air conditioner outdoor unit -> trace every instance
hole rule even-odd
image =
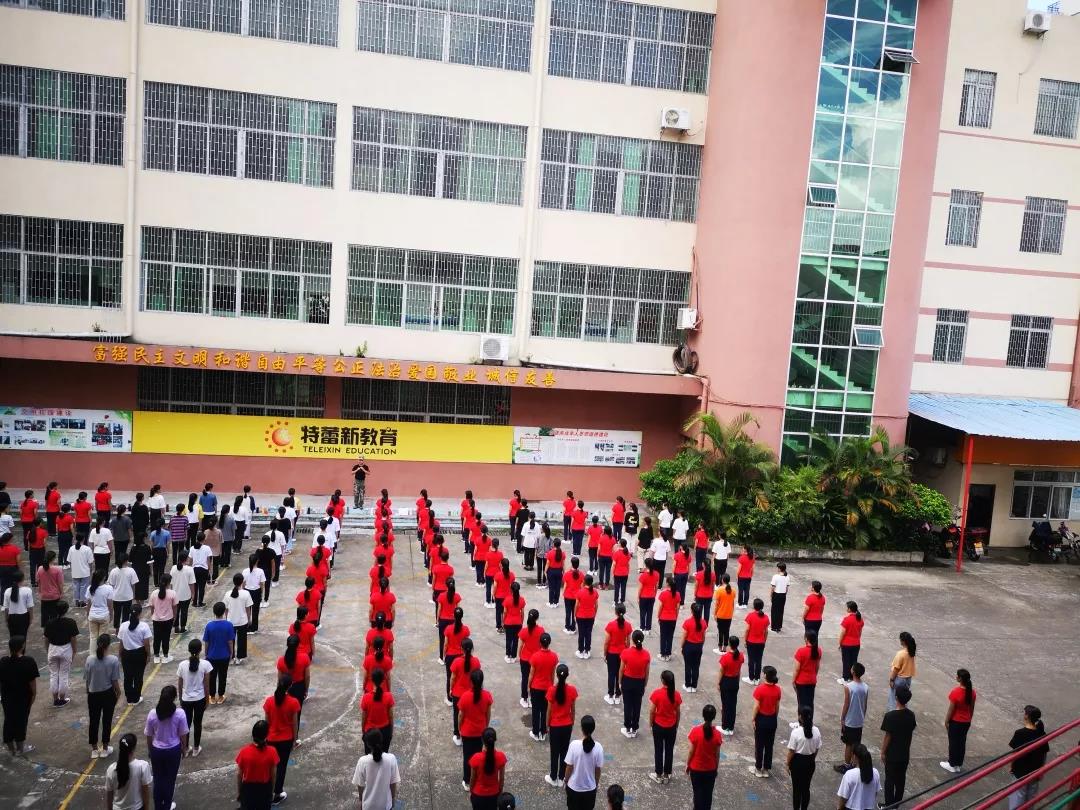
[[[697,328],[698,318],[698,312],[696,308],[680,308],[677,313],[677,328],[684,330],[693,330]]]
[[[509,359],[510,341],[509,336],[499,335],[482,335],[480,343],[480,354],[481,362],[505,362]]]
[[[1028,11],[1025,17],[1024,28],[1024,33],[1040,35],[1040,36],[1050,31],[1051,15],[1041,11]]]
[[[665,108],[661,110],[660,123],[661,129],[667,129],[685,132],[691,128],[692,122],[690,111],[686,109],[676,108]]]

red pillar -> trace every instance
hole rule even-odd
[[[962,571],[962,564],[965,541],[968,512],[971,474],[972,470],[974,438],[970,433],[966,437],[964,485],[962,505],[960,535],[957,554],[957,563],[956,568],[957,572]]]

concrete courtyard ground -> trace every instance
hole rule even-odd
[[[919,721],[908,784],[910,794],[946,777],[937,764],[947,750],[942,720],[956,667],[969,668],[980,696],[967,750],[969,767],[1004,751],[1026,703],[1040,705],[1049,729],[1080,715],[1079,569],[1068,566],[1028,566],[992,561],[970,565],[959,577],[951,569],[816,565],[792,566],[792,588],[784,634],[770,636],[764,662],[778,667],[784,692],[773,779],[755,779],[747,770],[752,744],[750,687],[742,685],[736,736],[723,745],[716,808],[780,808],[790,806],[790,784],[782,765],[784,731],[796,712],[790,682],[792,655],[801,638],[801,602],[811,579],[821,579],[829,601],[821,637],[825,656],[817,695],[817,722],[826,738],[813,784],[813,808],[832,808],[839,777],[830,769],[840,756],[837,627],[846,599],[858,600],[867,622],[860,659],[867,665],[871,696],[866,739],[877,757],[889,666],[901,629],[917,637],[919,669],[913,706]],[[311,698],[305,703],[301,732],[304,745],[294,752],[287,781],[288,807],[356,807],[350,776],[361,749],[357,702],[371,538],[347,537],[335,572],[318,639]],[[393,691],[397,702],[393,749],[403,765],[398,807],[420,810],[466,808],[469,800],[460,785],[460,750],[452,744],[423,564],[407,531],[400,531],[393,580],[399,603]],[[230,670],[228,703],[207,709],[201,757],[183,762],[176,797],[178,807],[231,808],[236,784],[232,761],[273,687],[273,664],[282,650],[302,572],[290,565],[261,620],[262,632],[252,638],[250,663]],[[621,708],[604,704],[605,666],[600,654],[585,662],[573,657],[574,639],[560,631],[563,610],[547,610],[543,593],[529,586],[522,591],[530,606],[536,607],[581,694],[577,714],[593,713],[607,758],[602,784],[622,783],[632,807],[690,807],[690,786],[682,771],[686,752],[685,735],[707,701],[717,703],[715,655],[705,654],[700,691],[686,696],[674,778],[666,788],[651,783],[652,747],[647,729],[634,741],[620,736]],[[72,704],[53,710],[44,673],[28,737],[38,747],[26,761],[0,756],[0,808],[101,808],[105,763],[88,759],[86,702],[79,669],[73,676]],[[548,762],[548,746],[529,740],[527,711],[518,707],[518,666],[503,662],[503,638],[494,631],[494,613],[482,608],[482,591],[467,583],[460,592],[494,700],[493,723],[509,759],[506,784],[526,810],[551,810],[566,806],[562,793],[541,781]],[[148,668],[145,702],[129,711],[119,706],[113,739],[130,730],[139,734],[139,756],[146,756],[143,723],[162,685],[175,681],[175,664]],[[462,582],[470,582],[459,539],[451,538],[452,560]],[[772,564],[761,563],[752,595],[766,597]],[[682,665],[678,656],[666,665],[654,662],[650,690],[664,665],[674,670],[681,685]],[[45,669],[43,641],[35,630],[30,651]],[[200,632],[208,611],[195,611],[191,632]],[[603,598],[599,627],[612,615],[608,598]],[[206,602],[219,600],[225,585],[218,585]],[[600,647],[602,630],[596,630],[594,651]],[[656,632],[646,643],[656,653]],[[85,628],[83,610],[75,614]]]

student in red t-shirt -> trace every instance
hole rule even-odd
[[[562,503],[563,509],[563,541],[569,541],[571,537],[571,529],[572,515],[576,505],[576,500],[573,492],[568,490],[565,498]]]
[[[56,535],[57,531],[56,524],[56,519],[60,512],[62,501],[62,496],[58,489],[57,482],[53,481],[47,484],[45,491],[45,504],[46,522],[47,530],[49,535]]]
[[[644,634],[641,630],[635,630],[631,636],[632,645],[625,649],[620,654],[619,685],[623,695],[624,724],[620,731],[627,739],[636,737],[639,729],[641,706],[651,664],[651,654],[643,648]]]
[[[237,797],[242,808],[266,808],[272,804],[275,772],[280,760],[277,750],[268,744],[269,723],[265,720],[259,720],[253,725],[251,734],[253,742],[245,746],[239,751],[235,760],[238,767],[237,776]]]
[[[30,572],[30,583],[32,588],[37,587],[37,572],[44,562],[46,554],[46,542],[48,535],[41,518],[37,517],[32,521],[27,541],[28,545],[28,553]]]
[[[627,648],[629,640],[633,632],[632,626],[625,618],[626,608],[623,603],[616,603],[615,608],[615,618],[605,626],[604,654],[607,668],[607,689],[604,699],[609,705],[617,705],[621,703],[621,687],[619,681],[619,672],[621,661],[621,653]]]
[[[459,606],[453,610],[453,620],[443,631],[445,642],[443,660],[446,672],[446,699],[447,705],[451,704],[450,690],[451,674],[451,668],[454,660],[463,653],[460,642],[471,635],[470,628],[463,623],[463,609]]]
[[[509,593],[502,601],[502,629],[504,633],[505,645],[505,663],[513,663],[517,661],[519,640],[519,636],[524,620],[526,602],[520,593],[520,583],[512,580],[509,586]]]
[[[457,702],[458,720],[457,725],[461,742],[463,761],[463,785],[468,785],[471,775],[470,760],[482,747],[482,733],[489,725],[493,699],[491,693],[483,688],[484,674],[481,669],[473,669],[470,674],[468,687],[462,691]]]
[[[616,604],[625,603],[627,583],[629,578],[631,563],[633,556],[629,549],[625,539],[620,539],[612,554],[612,571],[614,582],[613,602]]]
[[[540,638],[546,634],[544,628],[538,623],[539,611],[531,608],[528,613],[525,625],[518,634],[520,645],[518,657],[520,672],[520,694],[519,705],[523,708],[531,708],[529,685],[529,678],[531,671],[531,656],[540,649]]]
[[[649,777],[658,784],[668,784],[672,773],[674,748],[681,712],[682,696],[676,691],[674,673],[670,670],[664,670],[661,674],[661,687],[653,691],[650,697],[651,706],[649,719],[654,743],[654,771]]]
[[[94,496],[94,505],[97,512],[97,518],[107,525],[111,517],[112,505],[112,495],[108,488],[108,482],[100,483]]]
[[[739,651],[740,641],[737,636],[729,636],[727,640],[727,651],[720,657],[719,664],[720,677],[718,684],[721,702],[721,727],[722,733],[730,736],[734,735],[741,666],[746,657]]]
[[[945,721],[948,737],[948,760],[938,764],[946,770],[956,773],[961,771],[966,755],[966,742],[972,719],[977,695],[972,685],[970,671],[962,668],[956,671],[956,680],[958,684],[948,695],[949,703]]]
[[[299,636],[291,636],[287,639],[285,653],[276,661],[276,669],[280,676],[288,675],[290,679],[289,694],[296,698],[302,709],[310,683],[310,675],[311,661],[309,656],[299,650]]]
[[[582,544],[584,537],[588,514],[584,507],[584,500],[578,500],[571,514],[571,523],[570,525],[573,551],[573,556],[580,556]]]
[[[694,599],[701,607],[703,617],[708,617],[712,606],[717,580],[712,566],[704,566],[695,573]]]
[[[810,708],[810,718],[812,722],[816,687],[821,657],[817,634],[812,631],[808,631],[804,635],[805,644],[794,652],[795,663],[793,673],[792,684],[795,692],[797,704],[796,708],[806,707]],[[796,728],[800,723],[796,722],[790,728]]]
[[[562,541],[556,538],[553,542],[553,547],[546,553],[547,569],[548,603],[550,607],[558,606],[562,585],[566,556],[561,547]]]
[[[444,546],[438,550],[437,560],[431,568],[431,575],[432,601],[437,604],[439,596],[446,590],[446,584],[447,580],[455,575],[455,569],[449,563],[449,550]]]
[[[373,619],[376,614],[383,613],[385,617],[387,627],[392,629],[395,616],[396,595],[390,590],[388,578],[382,577],[379,581],[377,590],[373,591],[369,597],[369,621]]]
[[[294,747],[298,747],[301,743],[298,735],[301,706],[295,698],[287,693],[292,683],[288,675],[284,675],[279,678],[275,693],[264,700],[263,707],[264,715],[269,727],[267,740],[276,750],[279,758],[274,786],[274,802],[278,803],[285,800],[288,794],[283,789],[290,756]]]
[[[708,628],[708,623],[703,617],[703,612],[700,604],[696,602],[691,607],[691,617],[684,621],[682,626],[683,632],[681,647],[681,652],[684,663],[684,688],[686,692],[693,693],[697,691],[701,660],[705,638]]]
[[[804,632],[820,633],[826,599],[822,593],[822,585],[821,581],[813,580],[811,584],[811,591],[804,601],[804,609],[803,616]]]
[[[599,540],[598,557],[599,571],[598,586],[602,591],[610,588],[611,577],[613,562],[613,553],[616,541],[611,528],[605,526]]]
[[[453,662],[451,669],[452,739],[455,745],[462,745],[459,726],[458,707],[460,697],[470,689],[471,677],[473,672],[481,669],[481,663],[479,658],[473,654],[474,644],[472,638],[467,638],[462,641],[462,655]]]
[[[394,665],[393,660],[385,650],[385,641],[381,638],[375,638],[371,650],[363,659],[362,666],[364,673],[364,681],[363,688],[365,692],[373,691],[375,685],[372,677],[374,672],[381,670],[384,676],[384,685],[386,689],[391,689],[390,678]]]
[[[540,649],[532,653],[530,661],[530,669],[529,682],[532,713],[532,729],[529,737],[538,742],[544,740],[547,726],[547,703],[546,694],[554,679],[554,670],[558,663],[558,655],[550,649],[551,639],[549,634],[545,633],[540,636]]]
[[[852,679],[850,671],[851,665],[857,662],[861,645],[861,636],[864,626],[863,618],[856,601],[847,601],[846,606],[847,613],[841,621],[839,637],[839,646],[841,654],[841,677],[837,682],[842,684]]]
[[[75,521],[70,504],[62,504],[60,513],[56,516],[54,524],[57,538],[58,554],[58,563],[61,567],[68,568],[68,556],[74,540],[74,531]]]
[[[682,600],[673,575],[668,575],[666,582],[667,587],[657,595],[660,605],[658,616],[658,620],[660,627],[660,650],[659,659],[666,662],[671,658],[675,629]]]
[[[503,552],[499,549],[500,543],[499,538],[492,538],[484,558],[485,564],[484,578],[485,584],[485,607],[491,609],[495,608],[496,601],[493,595],[494,578],[500,569],[504,556]]]
[[[716,707],[708,703],[702,710],[703,723],[693,727],[688,735],[689,747],[687,758],[686,771],[691,781],[694,810],[710,810],[713,803],[713,794],[718,768],[720,748],[723,742],[721,732],[713,724],[716,714]]]
[[[377,667],[370,673],[371,690],[364,693],[359,704],[362,717],[362,731],[378,730],[381,734],[384,748],[389,749],[393,734],[393,710],[395,700],[389,686],[387,673],[381,668]],[[365,745],[365,754],[371,753],[369,746]]]
[[[323,590],[317,586],[315,578],[310,576],[305,578],[305,586],[303,590],[299,591],[295,599],[297,605],[307,608],[308,611],[306,620],[318,626],[319,622],[321,603],[323,594]]]
[[[446,581],[446,590],[436,598],[436,617],[439,648],[437,663],[444,663],[445,630],[454,621],[455,611],[461,600],[461,596],[456,591],[456,579],[450,576]]]
[[[760,681],[760,677],[763,654],[769,631],[770,619],[764,612],[764,603],[762,599],[754,598],[753,609],[745,618],[747,629],[745,639],[748,663],[748,675],[742,679],[747,683],[757,685]]]
[[[382,638],[384,642],[384,648],[389,655],[393,656],[393,648],[395,637],[393,631],[386,627],[385,619],[385,615],[381,613],[377,613],[374,620],[371,623],[371,627],[367,632],[365,636],[365,653],[370,650],[376,638]]]
[[[546,697],[549,708],[548,728],[550,751],[550,760],[549,773],[543,778],[547,784],[558,787],[563,787],[566,767],[565,758],[570,745],[576,713],[575,706],[579,694],[577,688],[567,682],[570,670],[566,664],[560,663],[555,670],[556,683],[547,690]]]
[[[580,570],[580,559],[575,556],[570,561],[570,569],[563,578],[563,599],[565,611],[565,620],[563,632],[567,634],[577,633],[576,614],[576,601],[580,590],[584,582],[584,575]]]
[[[465,518],[470,509],[470,502],[473,501],[473,491],[468,489],[464,491],[464,496],[460,503],[460,508],[459,515],[463,538],[465,537],[464,533],[465,525]]]
[[[705,529],[704,523],[698,522],[694,535],[695,572],[699,572],[705,567],[710,545],[708,534]]]
[[[473,566],[475,570],[476,580],[477,587],[484,587],[485,583],[485,577],[486,561],[489,550],[492,545],[492,539],[487,534],[486,529],[479,527],[473,542],[472,555]]]
[[[24,550],[29,550],[30,535],[33,529],[34,521],[36,517],[39,505],[33,496],[35,491],[27,489],[24,494],[24,499],[21,503],[19,508],[21,525],[23,530]]]
[[[686,603],[686,588],[689,578],[689,574],[691,559],[689,550],[685,543],[680,543],[672,556],[673,567],[672,571],[676,584],[677,589],[683,603]]]
[[[597,572],[599,569],[598,557],[600,545],[600,539],[603,533],[603,527],[600,526],[598,516],[593,516],[591,522],[586,531],[588,538],[587,546],[588,548],[588,572]]]
[[[770,775],[773,757],[773,747],[777,726],[777,715],[782,693],[778,683],[778,675],[775,667],[767,666],[761,671],[765,678],[765,683],[759,684],[753,692],[754,704],[751,720],[755,731],[755,766],[751,766],[750,770],[760,777],[766,777]]]
[[[492,727],[484,728],[482,736],[483,750],[473,755],[469,762],[471,768],[470,795],[473,810],[497,810],[499,795],[503,792],[505,769],[507,758],[503,752],[496,749],[496,732]]]
[[[651,559],[645,559],[645,570],[638,576],[639,588],[638,596],[639,606],[640,629],[647,635],[651,633],[654,608],[657,593],[660,583],[660,573],[655,570]]]
[[[752,547],[747,545],[738,558],[737,583],[738,596],[737,605],[739,609],[746,609],[750,599],[750,587],[754,569],[755,557]]]
[[[503,633],[503,624],[504,602],[509,595],[511,586],[516,580],[516,576],[510,569],[510,560],[503,558],[500,562],[499,571],[495,574],[492,592],[493,606],[495,610],[496,628],[498,633]]]
[[[621,539],[623,527],[625,521],[626,507],[626,503],[623,496],[617,496],[617,497],[611,508],[611,513],[612,533],[615,540]]]
[[[584,576],[584,586],[579,590],[576,601],[575,617],[578,631],[578,644],[577,657],[584,659],[591,658],[591,646],[593,630],[598,607],[599,595],[599,590],[594,587],[592,574]]]
[[[296,618],[294,622],[289,625],[289,636],[295,635],[299,637],[299,650],[304,653],[313,661],[314,653],[314,642],[317,632],[317,628],[311,623],[306,620],[307,614],[306,608],[298,607],[296,613]]]
[[[81,535],[85,541],[88,537],[91,528],[92,520],[92,506],[85,491],[80,491],[72,508],[75,518],[75,531],[77,535]]]

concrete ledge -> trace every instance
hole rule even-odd
[[[757,556],[781,561],[792,560],[860,563],[902,565],[916,565],[920,566],[924,564],[924,555],[922,550],[902,551],[882,551],[847,549],[799,548],[755,546]]]

